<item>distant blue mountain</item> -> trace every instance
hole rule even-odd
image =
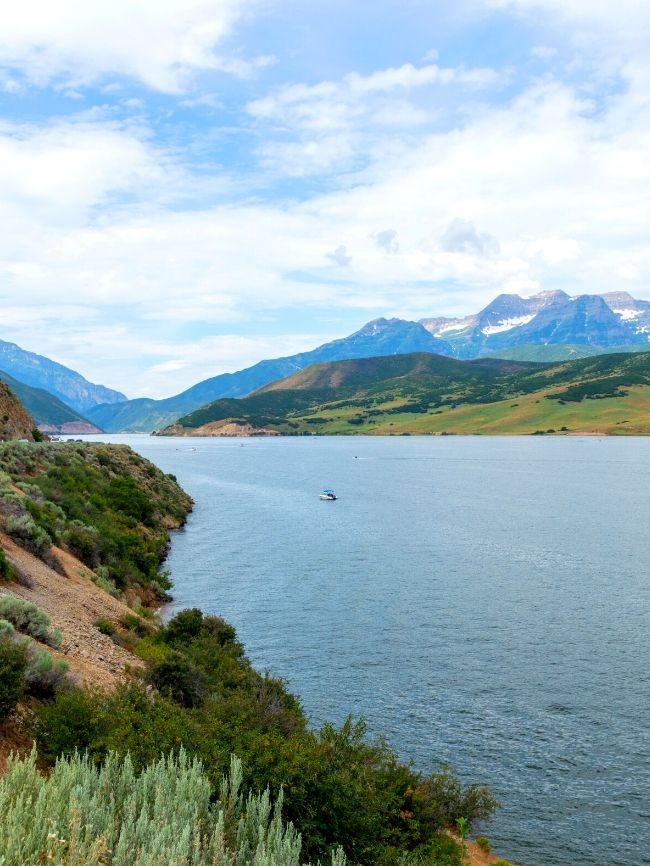
[[[110,405],[98,406],[85,413],[89,420],[108,432],[125,431],[149,431],[166,426],[179,417],[221,397],[242,397],[273,381],[293,374],[315,363],[369,357],[408,354],[414,352],[427,352],[446,355],[453,354],[451,346],[443,340],[432,335],[421,324],[394,318],[389,320],[381,318],[369,323],[348,337],[329,342],[311,351],[273,360],[266,360],[239,372],[219,375],[203,381],[178,395],[162,400],[143,398]]]
[[[0,369],[24,384],[47,391],[78,412],[87,415],[87,410],[100,403],[113,403],[126,400],[126,395],[103,386],[91,383],[78,373],[45,357],[23,349],[13,343],[0,341]]]
[[[562,354],[557,347],[566,346],[566,358],[573,358],[584,347],[582,354],[650,348],[650,302],[636,299],[624,292],[572,297],[561,291],[544,291],[527,298],[512,294],[501,294],[478,313],[461,318],[437,317],[413,322],[395,319],[375,319],[350,336],[327,343],[313,350],[287,357],[263,361],[240,372],[219,375],[203,381],[175,396],[162,400],[144,398],[96,407],[85,412],[89,420],[108,431],[149,431],[167,426],[178,418],[220,398],[245,396],[273,381],[289,376],[315,363],[424,352],[464,359],[506,353],[509,358],[545,360],[544,347],[548,346],[548,360],[558,360]]]

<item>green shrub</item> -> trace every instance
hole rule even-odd
[[[152,626],[141,618],[141,616],[134,614],[125,614],[120,618],[120,622],[123,627],[132,632],[139,637],[145,637],[151,634],[153,630]]]
[[[30,695],[42,699],[51,698],[58,691],[68,685],[67,675],[69,667],[65,661],[59,660],[55,661],[47,651],[35,649],[28,647],[28,665],[25,673],[26,687]]]
[[[109,620],[102,618],[96,620],[94,624],[95,628],[101,633],[107,636],[111,637],[117,634],[118,630],[116,626]]]
[[[5,525],[7,532],[24,546],[36,553],[40,555],[48,549],[52,544],[52,539],[46,531],[36,524],[32,516],[28,512],[18,516],[10,515],[6,518]]]
[[[476,837],[475,841],[477,845],[484,853],[489,854],[491,851],[491,844],[488,838],[484,835],[480,835]]]
[[[37,742],[39,755],[52,763],[60,756],[69,756],[89,750],[96,756],[100,754],[101,748],[100,744],[105,727],[101,712],[104,697],[83,688],[71,690],[58,692],[52,701],[38,705],[35,709],[31,732]]]
[[[0,719],[12,711],[16,704],[23,694],[25,689],[25,677],[28,661],[26,648],[22,642],[15,641],[6,632],[0,635]]]
[[[11,594],[0,595],[0,617],[9,621],[18,630],[55,648],[59,648],[61,644],[61,635],[59,631],[50,629],[50,618],[34,604]]]
[[[163,695],[185,707],[195,707],[200,705],[206,697],[206,678],[202,671],[178,652],[172,652],[165,659],[151,667],[148,678],[150,683]]]
[[[201,610],[197,608],[182,610],[171,619],[162,633],[162,637],[167,643],[185,645],[192,640],[200,636],[203,628],[203,614]]]
[[[0,548],[0,583],[5,582],[9,582],[13,580],[15,576],[15,572],[12,566],[6,556],[4,549]]]

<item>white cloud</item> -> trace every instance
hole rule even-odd
[[[650,218],[650,106],[638,88],[619,89],[595,109],[571,88],[553,81],[529,88],[508,103],[465,107],[456,123],[387,140],[377,125],[365,145],[366,169],[348,178],[340,147],[355,156],[359,138],[386,96],[404,101],[407,79],[421,92],[423,79],[410,70],[393,77],[383,73],[316,91],[306,86],[286,102],[289,142],[301,150],[311,141],[332,173],[329,191],[286,201],[225,199],[214,192],[223,181],[218,175],[193,177],[179,155],[154,145],[146,127],[115,124],[90,113],[67,123],[0,127],[0,292],[4,293],[0,336],[79,368],[86,375],[130,393],[168,395],[206,376],[312,346],[342,332],[336,323],[329,334],[268,336],[205,336],[206,329],[237,331],[242,321],[284,317],[288,311],[354,310],[359,322],[378,314],[426,315],[470,313],[499,291],[562,287],[580,293],[624,288],[641,297],[650,291],[650,250],[646,240]]]
[[[327,258],[336,264],[342,267],[348,267],[352,262],[352,258],[349,254],[346,245],[339,245],[334,251],[326,253],[326,258]]]
[[[500,85],[504,78],[492,69],[447,68],[434,64],[417,67],[409,63],[399,67],[383,69],[367,75],[350,73],[335,81],[323,81],[315,85],[295,84],[281,87],[265,97],[250,102],[246,109],[264,131],[264,144],[259,148],[264,164],[285,174],[301,176],[357,167],[377,150],[387,148],[386,135],[402,138],[436,119],[440,100],[434,93],[451,86],[474,92]],[[281,141],[267,140],[274,131],[280,133]]]
[[[386,229],[372,235],[372,236],[379,246],[381,248],[387,253],[392,254],[399,252],[398,233],[392,229]]]
[[[448,226],[440,240],[440,248],[446,252],[465,254],[472,254],[480,256],[496,255],[499,251],[499,245],[497,239],[484,232],[478,232],[472,222],[461,218],[455,218]]]
[[[248,75],[257,63],[265,63],[265,59],[249,61],[219,52],[219,47],[231,33],[236,22],[252,5],[253,0],[55,0],[22,0],[18,3],[6,2],[0,4],[0,67],[17,72],[29,82],[38,85],[60,84],[77,87],[91,84],[108,76],[135,78],[150,88],[171,93],[179,93],[185,89],[194,73],[209,70],[222,70],[238,75]]]
[[[650,29],[650,4],[642,0],[621,0],[617,3],[610,0],[473,0],[481,7],[510,9],[533,20],[535,24],[559,33],[562,38],[568,38],[580,46],[596,52],[598,59],[608,55],[620,66],[626,65],[630,58],[629,51],[638,52],[648,63],[648,33]],[[621,53],[623,45],[627,51]]]

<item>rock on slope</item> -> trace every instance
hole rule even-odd
[[[36,556],[17,544],[6,533],[0,533],[0,544],[7,558],[20,578],[20,582],[5,584],[0,592],[9,592],[34,603],[49,616],[53,627],[61,630],[63,640],[60,652],[70,666],[71,672],[88,684],[107,688],[124,679],[127,667],[140,667],[142,662],[126,650],[118,646],[107,636],[98,631],[94,624],[99,618],[118,623],[120,618],[134,612],[125,603],[108,594],[93,582],[94,574],[88,567],[69,553],[57,548],[51,548],[65,574],[60,574]],[[57,655],[56,651],[48,648],[49,653]]]
[[[26,439],[32,441],[35,425],[33,420],[5,382],[0,382],[0,441],[7,441],[13,439]]]

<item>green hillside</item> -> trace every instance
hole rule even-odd
[[[79,424],[98,429],[92,425],[81,415],[46,390],[29,386],[17,380],[5,372],[0,370],[0,380],[8,384],[37,424],[54,429],[59,429],[67,424]]]
[[[539,345],[523,345],[497,350],[486,356],[510,360],[525,361],[544,363],[557,362],[592,357],[605,354],[641,352],[649,350],[647,344],[639,346],[625,346],[605,348],[589,345],[565,344],[543,344]]]
[[[319,364],[265,387],[247,398],[218,400],[182,418],[162,434],[213,435],[213,431],[205,426],[228,420],[289,434],[522,433],[557,432],[650,433],[650,352],[604,355],[553,364],[526,363],[491,358],[463,361],[422,353]]]

